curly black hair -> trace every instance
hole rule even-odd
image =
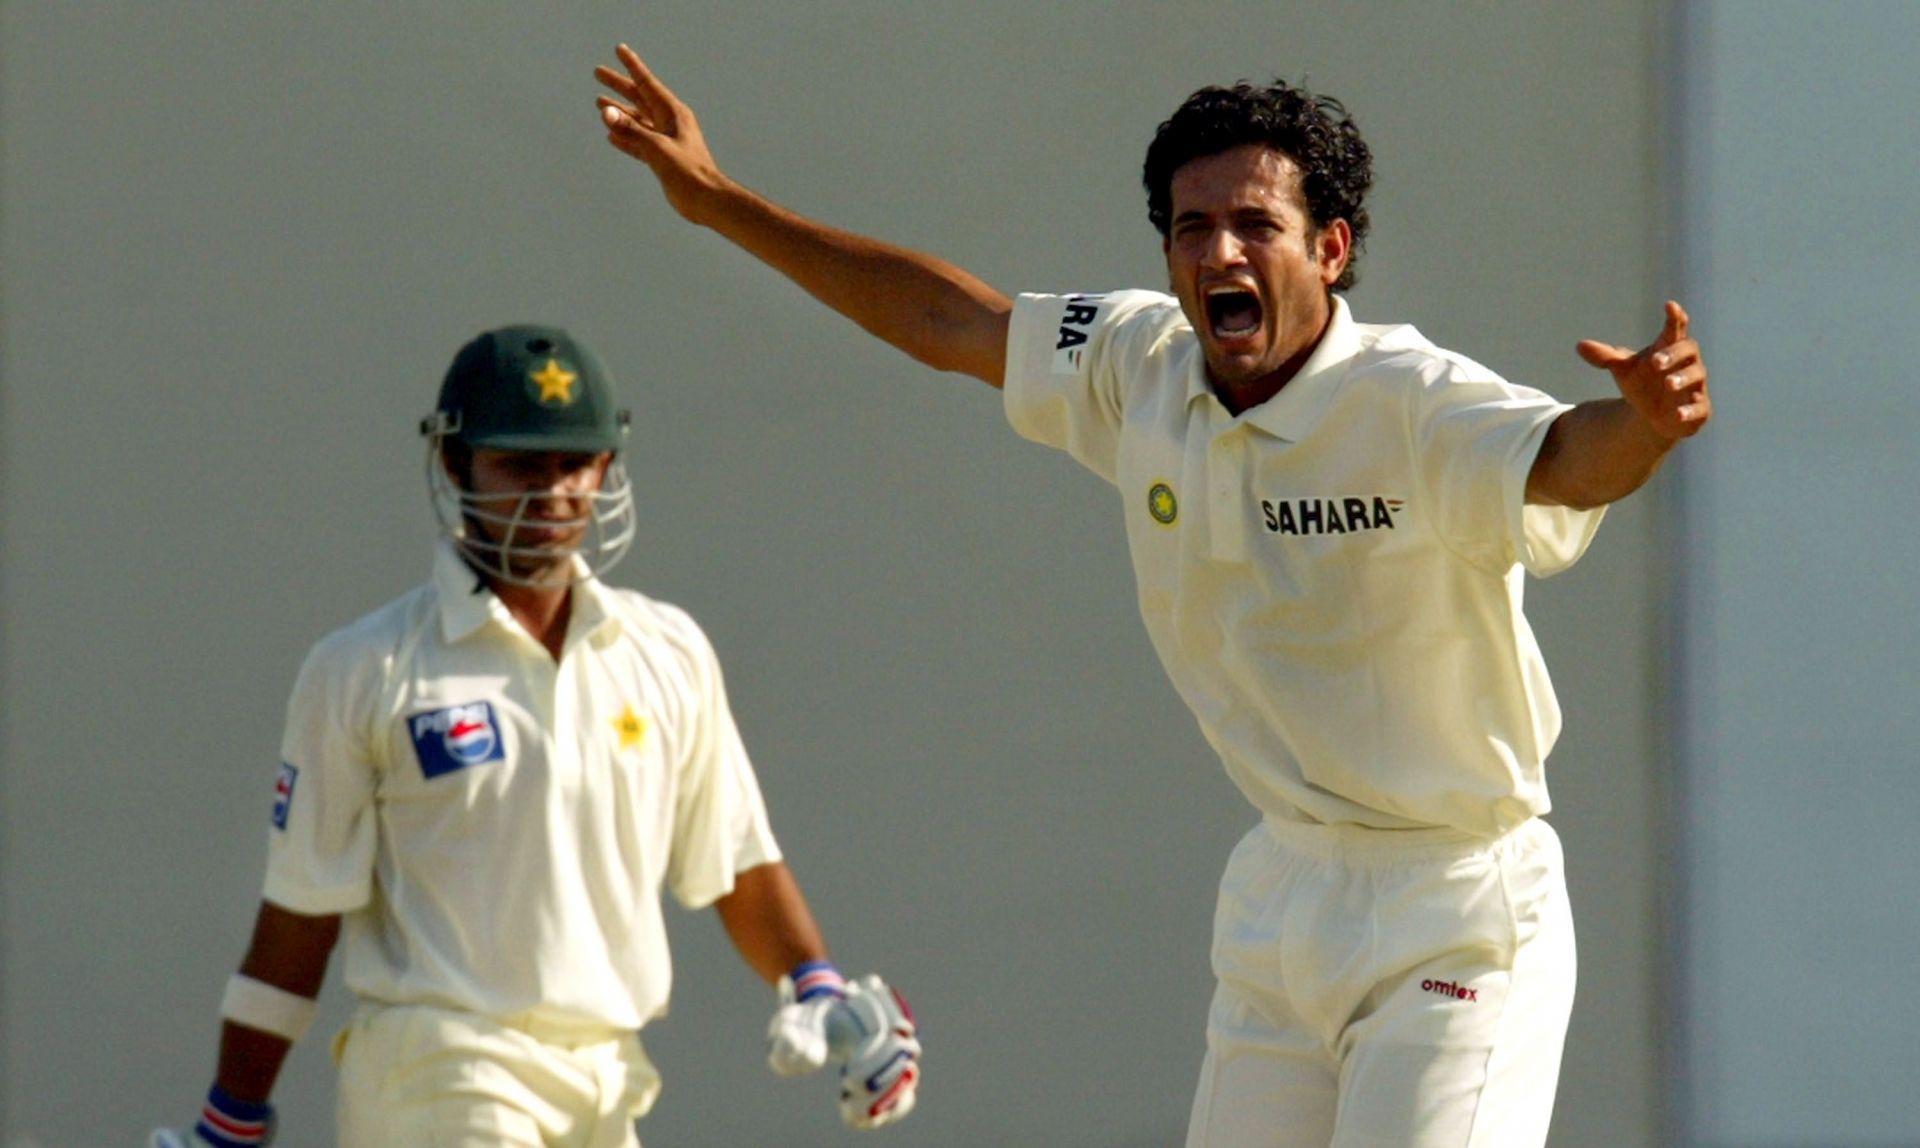
[[[1158,129],[1147,151],[1142,178],[1147,192],[1149,219],[1164,238],[1168,236],[1171,222],[1171,182],[1176,171],[1188,162],[1247,144],[1264,144],[1291,158],[1300,167],[1302,188],[1311,224],[1316,231],[1336,219],[1346,219],[1352,231],[1352,255],[1334,289],[1350,288],[1356,280],[1355,267],[1371,222],[1363,200],[1372,183],[1371,153],[1348,112],[1338,100],[1277,80],[1264,88],[1242,81],[1229,87],[1209,86],[1192,93]]]

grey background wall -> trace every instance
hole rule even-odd
[[[1920,943],[1920,848],[1912,829],[1920,808],[1920,600],[1915,591],[1920,545],[1903,512],[1920,486],[1920,393],[1912,382],[1920,335],[1912,313],[1920,292],[1920,78],[1911,65],[1920,36],[1920,6],[1901,0],[1822,4],[1716,2],[1689,9],[1690,72],[1679,101],[1690,176],[1677,187],[1688,293],[1711,301],[1724,418],[1680,483],[1687,543],[1677,588],[1685,625],[1675,696],[1684,700],[1675,728],[1689,778],[1673,827],[1684,858],[1684,942],[1678,949],[1682,1131],[1689,1143],[1752,1146],[1905,1145],[1920,1143],[1920,994],[1914,987]]]
[[[638,415],[633,458],[645,532],[618,579],[689,607],[713,635],[781,834],[846,967],[881,969],[913,994],[931,1046],[923,1109],[888,1144],[1131,1147],[1177,1143],[1201,1052],[1212,888],[1232,842],[1252,823],[1155,665],[1137,619],[1111,490],[1007,430],[989,389],[925,371],[831,316],[723,243],[674,221],[643,174],[605,147],[592,119],[590,67],[628,38],[691,100],[734,174],[802,211],[949,255],[1006,290],[1162,284],[1136,171],[1152,126],[1199,83],[1285,73],[1345,98],[1379,155],[1376,230],[1353,301],[1362,317],[1412,321],[1437,340],[1571,400],[1606,393],[1570,351],[1581,336],[1643,342],[1676,282],[1664,212],[1667,18],[1646,0],[1579,4],[904,5],[881,0],[749,4],[163,5],[79,1],[0,6],[0,1139],[11,1148],[124,1144],[191,1111],[212,1069],[215,1005],[254,910],[284,693],[310,641],[410,586],[424,573],[431,534],[413,429],[453,348],[480,327],[534,317],[569,324],[613,364]],[[1556,1123],[1556,1145],[1652,1145],[1675,1118],[1665,1088],[1663,782],[1666,548],[1659,530],[1675,475],[1617,512],[1582,566],[1529,592],[1569,719],[1551,771],[1582,934],[1582,980]],[[642,1130],[648,1146],[845,1143],[822,1081],[774,1082],[759,1063],[768,996],[729,952],[711,916],[675,913],[675,1012],[647,1034],[668,1089]],[[297,1050],[279,1093],[287,1145],[330,1143],[331,1075],[317,1038]]]

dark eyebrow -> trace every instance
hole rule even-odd
[[[1249,205],[1229,209],[1224,213],[1225,217],[1235,222],[1257,221],[1285,227],[1284,215],[1265,206]],[[1174,216],[1169,226],[1170,230],[1178,228],[1184,224],[1207,221],[1210,217],[1209,213],[1197,210],[1189,210]]]

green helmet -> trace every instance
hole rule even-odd
[[[514,450],[616,452],[622,447],[629,414],[616,406],[611,382],[600,360],[562,328],[538,325],[517,325],[484,332],[459,349],[444,378],[435,412],[422,424],[423,433],[448,435],[473,447]]]
[[[559,327],[518,324],[484,332],[460,348],[444,378],[435,410],[420,422],[420,430],[428,439],[427,471],[430,496],[443,532],[487,575],[516,585],[551,585],[597,575],[615,564],[633,541],[635,524],[632,490],[619,455],[628,426],[628,412],[616,406],[610,380],[598,358]],[[530,510],[553,494],[541,490],[482,497],[462,488],[447,465],[443,448],[449,440],[477,449],[614,455],[598,492],[591,496],[592,516],[577,523],[588,531],[578,546],[564,548],[535,546],[520,533],[531,524]]]

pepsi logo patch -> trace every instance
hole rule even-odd
[[[491,703],[482,701],[412,715],[408,719],[409,732],[424,776],[429,779],[472,766],[505,759],[503,739]]]
[[[274,802],[272,810],[272,823],[276,829],[285,830],[289,815],[298,773],[297,768],[286,762],[281,762],[276,780]]]

